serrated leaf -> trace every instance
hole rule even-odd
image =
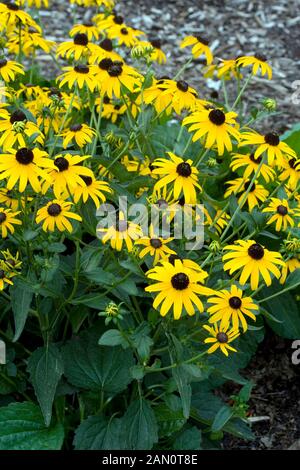
[[[76,450],[120,450],[124,449],[123,445],[121,419],[113,418],[109,420],[102,416],[91,416],[81,423],[75,432],[74,445]]]
[[[186,423],[186,419],[183,415],[182,409],[172,409],[166,404],[162,403],[155,407],[155,413],[157,420],[159,432],[159,437],[166,437],[170,436],[174,433],[178,432],[184,425]]]
[[[122,427],[124,431],[123,437],[124,441],[124,448],[127,450],[151,450],[153,446],[158,440],[158,428],[155,415],[149,403],[144,399],[142,398],[131,403],[125,414],[121,420],[122,422]]]
[[[119,330],[115,329],[111,329],[111,330],[106,331],[101,337],[98,342],[99,345],[106,346],[116,346],[121,345],[125,348],[128,347],[128,343]]]
[[[49,346],[36,349],[30,357],[28,363],[27,369],[30,375],[30,379],[33,386],[40,406],[43,414],[46,426],[50,425],[52,414],[52,407],[58,383],[63,373],[63,362],[59,351],[56,345],[50,344]]]
[[[173,449],[176,450],[199,450],[201,449],[201,445],[202,437],[201,430],[199,429],[195,426],[189,428],[182,431],[176,438],[173,444]]]
[[[49,427],[45,426],[42,414],[38,406],[32,403],[26,402],[22,403],[12,403],[5,407],[0,407],[0,450],[60,450],[62,446],[64,437],[64,430],[62,425],[57,423]]]

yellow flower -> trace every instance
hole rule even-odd
[[[77,35],[78,34],[85,34],[88,38],[89,41],[96,40],[100,39],[99,38],[99,32],[97,27],[94,22],[90,21],[92,22],[85,22],[81,24],[75,24],[71,30],[70,31],[70,36],[73,37]]]
[[[12,235],[14,232],[14,225],[20,225],[23,223],[18,219],[16,217],[19,213],[20,215],[20,211],[16,212],[12,212],[11,209],[7,209],[3,208],[0,207],[0,231],[2,238],[7,238],[9,231]]]
[[[289,145],[284,142],[280,141],[280,138],[278,134],[272,132],[262,135],[252,130],[251,131],[242,133],[241,136],[241,141],[239,146],[257,145],[258,146],[254,154],[254,159],[256,159],[260,156],[265,152],[267,153],[268,163],[269,165],[273,165],[274,161],[278,166],[282,166],[284,163],[284,156],[295,158],[296,154],[294,150],[289,147]]]
[[[214,292],[214,297],[209,297],[207,302],[214,305],[210,307],[206,311],[211,315],[208,323],[215,323],[220,321],[220,327],[223,328],[229,327],[232,322],[233,329],[238,330],[240,323],[244,332],[248,329],[247,323],[245,316],[250,318],[256,322],[256,317],[251,310],[258,310],[258,306],[253,301],[251,297],[243,297],[243,292],[236,285],[232,285],[229,291],[225,289]]]
[[[69,59],[71,58],[78,62],[82,57],[86,57],[87,55],[92,53],[95,47],[95,45],[89,42],[88,36],[84,33],[77,33],[74,37],[72,42],[64,42],[59,45],[56,52],[57,56]]]
[[[244,168],[243,178],[246,179],[257,172],[260,162],[261,164],[262,157],[255,158],[253,153],[249,154],[232,154],[232,160],[230,164],[230,168],[234,171],[236,171],[240,168]],[[257,175],[257,178],[260,174],[264,179],[266,183],[274,180],[275,174],[274,170],[264,163],[263,163]]]
[[[108,38],[114,40],[112,39],[116,39],[118,40],[118,44],[119,46],[124,45],[127,47],[132,47],[137,41],[139,36],[143,35],[145,34],[141,31],[137,30],[127,26],[121,25],[114,25],[109,28],[107,32]]]
[[[161,46],[161,41],[158,39],[154,39],[150,40],[150,42],[151,45],[154,49],[150,56],[150,60],[158,62],[159,64],[163,64],[167,61],[165,53],[162,51]]]
[[[81,64],[73,67],[64,67],[63,69],[65,72],[56,79],[60,81],[59,88],[63,87],[66,83],[71,90],[75,84],[81,89],[85,86],[91,91],[93,91],[96,85],[95,78],[95,67]]]
[[[12,191],[7,189],[8,188],[0,188],[0,204],[4,204],[8,207],[12,209],[13,211],[17,211],[17,210],[19,206],[19,200],[16,196],[15,198],[14,195]],[[21,202],[23,202],[22,199]]]
[[[256,290],[261,276],[265,282],[267,286],[271,286],[272,281],[270,273],[274,275],[278,279],[280,276],[280,271],[276,265],[284,266],[284,262],[280,253],[270,251],[265,248],[253,240],[249,240],[245,241],[237,239],[236,244],[227,246],[223,249],[230,251],[223,256],[224,270],[229,272],[230,275],[237,271],[241,270],[239,281],[244,286],[250,277],[251,290]]]
[[[32,18],[29,14],[22,10],[17,3],[12,2],[8,2],[5,4],[0,2],[0,30],[7,29],[17,26],[21,24],[25,26],[32,26],[40,29],[36,22]]]
[[[52,183],[55,197],[60,198],[62,194],[68,191],[73,192],[78,185],[85,186],[85,183],[81,176],[84,176],[93,178],[93,174],[92,170],[79,164],[91,157],[87,156],[82,156],[67,154],[63,155],[57,155],[54,161],[54,169],[49,173],[50,179],[43,186],[43,192],[46,193]]]
[[[95,131],[85,124],[75,124],[70,126],[70,128],[63,131],[61,135],[63,138],[63,147],[65,150],[73,139],[80,148],[84,147],[87,143],[91,143],[93,138],[95,134]]]
[[[213,344],[207,351],[208,355],[214,352],[219,348],[225,356],[229,355],[228,351],[235,352],[238,351],[229,344],[233,341],[240,335],[239,331],[233,328],[229,330],[229,327],[225,327],[221,328],[216,324],[212,327],[204,324],[203,328],[208,332],[210,336],[205,339],[204,342],[206,344]]]
[[[168,100],[171,94],[171,104],[174,110],[177,114],[181,114],[182,110],[186,109],[190,110],[194,108],[196,103],[197,94],[196,90],[190,87],[187,82],[181,80],[177,81],[166,79],[165,78],[161,86],[164,90],[162,94],[162,100],[164,95],[166,95]]]
[[[160,175],[160,179],[155,185],[154,190],[157,191],[171,184],[173,185],[173,195],[176,200],[180,197],[181,193],[183,193],[186,204],[195,204],[197,200],[197,197],[195,188],[202,190],[197,180],[198,170],[192,166],[192,160],[184,160],[171,152],[167,152],[170,158],[170,160],[162,158],[158,159],[153,162],[153,167],[158,167],[153,170],[153,175]]]
[[[10,190],[15,187],[19,181],[19,191],[24,192],[29,182],[33,189],[37,193],[41,191],[41,180],[50,180],[46,170],[54,167],[53,161],[49,159],[47,153],[38,149],[39,148],[30,149],[25,147],[18,150],[11,150],[9,153],[0,155],[0,180],[7,179],[7,189]]]
[[[221,59],[221,60],[217,67],[217,74],[218,78],[227,80],[231,78],[231,76],[241,79],[242,78],[242,74],[240,72],[238,67],[237,62],[238,59],[231,59],[225,60]]]
[[[250,213],[255,208],[253,207],[259,206],[259,202],[263,202],[268,198],[269,192],[265,188],[255,180],[252,184],[249,192],[247,196],[246,200],[248,204]],[[232,194],[242,193],[238,200],[239,205],[245,197],[245,193],[248,189],[250,185],[251,181],[249,180],[244,180],[244,178],[237,178],[237,179],[229,181],[225,183],[230,186],[226,191],[224,195],[225,198],[229,197]]]
[[[281,275],[280,280],[280,284],[284,284],[286,280],[288,273],[292,273],[293,272],[297,269],[300,269],[300,255],[294,255],[286,261],[284,266],[283,266]]]
[[[56,43],[52,41],[44,39],[41,32],[32,27],[27,30],[22,30],[20,37],[19,32],[15,31],[9,35],[7,46],[9,53],[17,55],[19,51],[19,44],[21,38],[22,51],[27,57],[34,54],[36,49],[40,49],[48,54],[55,47]]]
[[[182,42],[179,48],[183,48],[187,47],[192,46],[192,53],[195,58],[197,58],[202,55],[205,55],[206,59],[208,65],[212,63],[213,59],[213,55],[208,45],[209,44],[208,40],[200,35],[196,36],[187,36]]]
[[[169,115],[172,111],[172,105],[171,107],[173,96],[171,92],[166,93],[166,84],[169,79],[168,77],[164,77],[158,80],[154,79],[152,85],[144,90],[142,95],[139,96],[139,101],[143,100],[147,104],[153,104],[155,109],[158,114],[165,112]]]
[[[14,255],[11,253],[9,249],[1,251],[1,253],[5,261],[5,265],[9,267],[9,269],[15,272],[16,271],[20,269],[21,269],[22,263],[22,262],[19,258],[19,252],[18,252]]]
[[[16,76],[16,75],[20,74],[24,75],[23,65],[20,64],[14,61],[6,60],[8,59],[2,58],[4,59],[0,59],[0,75],[2,79],[6,82],[14,81]]]
[[[137,87],[140,85],[141,75],[133,68],[126,65],[122,62],[118,61],[114,62],[110,59],[102,59],[97,68],[96,66],[97,72],[95,76],[96,83],[98,80],[98,84],[102,95],[106,95],[111,99],[114,95],[117,99],[121,97],[121,87],[123,86],[132,93],[135,87]]]
[[[177,253],[166,245],[171,242],[174,238],[165,238],[156,236],[153,229],[153,226],[150,226],[150,232],[148,237],[144,237],[144,236],[135,242],[136,245],[141,245],[146,246],[141,251],[138,257],[143,258],[149,254],[150,256],[154,257],[153,264],[157,264],[159,260],[168,258],[169,254],[175,254]]]
[[[195,305],[201,313],[204,309],[198,294],[207,295],[211,294],[212,290],[199,284],[203,279],[201,272],[185,267],[181,260],[175,258],[174,265],[166,261],[147,272],[147,277],[158,282],[147,287],[144,289],[148,292],[156,292],[156,297],[153,304],[154,309],[159,309],[162,316],[166,315],[172,307],[173,311],[174,319],[178,320],[181,316],[184,308],[189,316],[195,315]]]
[[[272,217],[267,221],[268,225],[276,222],[275,229],[276,231],[287,230],[288,226],[293,227],[294,225],[294,221],[292,217],[295,213],[289,206],[288,201],[284,199],[275,198],[271,198],[271,201],[268,207],[264,208],[262,212],[267,213],[273,213]]]
[[[104,38],[99,44],[99,46],[95,45],[95,46],[89,59],[89,63],[94,64],[99,64],[99,62],[103,59],[110,59],[113,61],[122,61],[122,57],[113,50],[113,44],[111,40],[107,38]]]
[[[85,184],[85,186],[77,186],[74,190],[74,202],[77,203],[81,198],[85,204],[90,197],[94,201],[96,208],[99,208],[101,204],[105,202],[106,198],[104,192],[112,193],[112,191],[109,186],[107,182],[101,181],[97,181],[96,179],[89,176],[81,176],[81,177]]]
[[[1,260],[0,263],[0,291],[3,291],[6,286],[6,284],[11,285],[13,285],[13,282],[11,280],[12,277],[16,275],[16,274],[11,271],[10,270],[6,264],[6,263]]]
[[[24,112],[20,110],[16,110],[11,114],[7,114],[4,119],[0,119],[0,133],[2,134],[0,138],[0,145],[3,149],[5,151],[12,149],[16,144],[20,147],[26,147],[26,140],[31,137],[35,136],[33,142],[43,144],[44,138],[38,126],[33,122],[28,120]]]
[[[133,245],[132,241],[136,240],[142,236],[142,231],[139,225],[125,219],[124,212],[120,211],[116,223],[107,228],[97,228],[97,232],[98,232],[101,239],[104,244],[109,240],[112,248],[118,251],[122,251],[123,243],[126,245],[128,251],[131,252],[133,249]]]
[[[230,152],[232,148],[231,136],[238,141],[240,137],[240,133],[235,127],[237,114],[233,112],[224,113],[221,109],[213,109],[209,110],[205,110],[198,112],[194,112],[183,120],[183,125],[190,125],[189,132],[196,131],[193,137],[193,142],[203,138],[206,136],[205,148],[211,148],[217,145],[218,152],[219,156],[224,154],[225,149]]]
[[[272,78],[272,70],[271,66],[267,63],[267,58],[262,54],[258,53],[253,56],[244,56],[240,57],[236,60],[238,67],[243,67],[252,66],[252,74],[257,75],[260,70],[262,76],[267,75],[269,80],[273,79]]]
[[[81,221],[82,219],[79,215],[69,211],[71,209],[72,203],[57,199],[51,201],[44,207],[38,210],[36,218],[36,223],[43,223],[42,227],[44,231],[48,231],[53,232],[56,228],[62,232],[66,230],[70,233],[73,231],[72,225],[68,219],[72,219],[74,220]]]
[[[284,181],[288,180],[287,183],[288,186],[292,191],[296,189],[299,181],[300,181],[300,159],[298,158],[290,158],[288,159],[284,159],[281,163],[281,169],[279,175],[279,179],[280,181]]]

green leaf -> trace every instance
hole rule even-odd
[[[13,285],[10,289],[11,297],[11,305],[14,316],[15,328],[15,334],[13,340],[15,342],[18,340],[23,331],[26,322],[33,296],[33,292],[26,288],[26,285],[20,284],[17,278]]]
[[[173,444],[173,449],[176,450],[200,450],[201,448],[202,435],[200,430],[195,426],[194,426],[187,429],[183,430],[175,440]]]
[[[186,422],[186,420],[184,416],[181,408],[177,409],[171,409],[166,403],[162,403],[155,407],[155,413],[157,420],[159,432],[159,437],[168,437],[177,432],[183,427]]]
[[[150,353],[151,346],[153,345],[153,341],[150,337],[149,334],[151,330],[151,329],[148,323],[144,322],[132,333],[132,334],[130,338],[134,347],[136,348],[139,355],[142,360],[143,361],[144,361],[149,357]]]
[[[272,312],[277,321],[274,321],[270,315],[265,315],[266,321],[276,334],[285,338],[292,339],[298,339],[300,336],[300,320],[299,309],[295,300],[290,292],[286,292],[281,295],[279,295],[271,299],[264,301],[263,305],[268,312]],[[260,293],[262,299],[267,297],[279,291],[278,288],[272,286],[267,289],[263,289]]]
[[[188,383],[188,376],[186,372],[182,366],[177,367],[172,369],[172,374],[176,384],[178,390],[180,395],[182,406],[183,414],[186,419],[189,418],[191,402],[191,387]]]
[[[211,428],[212,432],[218,432],[223,429],[223,428],[233,415],[234,413],[233,409],[231,408],[226,405],[225,405],[221,407],[216,415]]]
[[[127,450],[151,450],[153,446],[158,440],[158,428],[155,415],[149,403],[144,399],[142,398],[131,403],[122,419],[122,427],[124,431],[123,437],[124,441],[124,448]]]
[[[109,302],[108,298],[103,296],[103,294],[87,294],[87,295],[80,297],[74,299],[71,303],[74,305],[84,305],[91,308],[98,310],[103,310]]]
[[[98,345],[99,334],[95,331],[85,331],[81,338],[69,341],[63,348],[63,357],[65,368],[65,374],[71,384],[87,390],[103,391],[112,396],[124,390],[132,380],[130,373],[130,369],[134,364],[134,360],[131,352],[118,347],[107,347]]]
[[[52,414],[52,407],[58,383],[63,373],[63,364],[60,353],[56,345],[51,344],[47,347],[42,347],[35,350],[29,359],[27,369],[30,375],[30,379],[33,386],[44,417],[46,426],[50,425]]]
[[[0,450],[60,450],[62,446],[64,438],[64,430],[62,424],[55,424],[48,428],[45,426],[42,414],[38,406],[28,402],[22,403],[12,403],[5,407],[0,408]]]
[[[249,401],[254,384],[252,381],[249,381],[248,383],[243,386],[238,395],[241,400],[246,403]]]
[[[115,329],[112,329],[107,331],[103,334],[99,340],[98,344],[104,346],[116,346],[121,345],[125,348],[128,347],[128,343],[123,336],[119,330]]]
[[[120,450],[124,449],[122,437],[122,433],[121,420],[119,419],[113,418],[109,420],[102,416],[91,416],[80,424],[75,433],[74,444],[76,450]]]

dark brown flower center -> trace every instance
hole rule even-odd
[[[229,298],[229,303],[230,307],[234,309],[238,309],[240,308],[242,304],[242,300],[238,297],[236,296],[234,296]]]
[[[181,260],[181,258],[176,254],[171,254],[168,259],[169,263],[173,265],[174,267],[175,263],[175,260]]]
[[[59,157],[55,159],[54,164],[58,169],[60,173],[61,172],[68,170],[69,166],[69,164],[68,160],[63,157]]]
[[[8,2],[6,5],[8,9],[14,11],[18,11],[19,9],[19,7],[16,3],[12,2]]]
[[[255,243],[249,247],[248,250],[248,254],[251,258],[255,260],[259,260],[263,258],[264,256],[264,249],[260,244],[256,243]]]
[[[33,162],[34,158],[34,154],[33,154],[32,150],[25,148],[21,148],[16,152],[16,156],[15,157],[19,164],[27,165]]]
[[[264,62],[268,61],[267,60],[267,57],[263,54],[261,53],[257,53],[253,56],[258,60]]]
[[[114,108],[116,111],[120,110],[121,106],[120,104],[116,104],[115,103]]]
[[[93,181],[92,177],[88,176],[86,176],[82,175],[81,178],[84,182],[85,182],[86,186],[90,186],[91,185]]]
[[[58,96],[60,99],[62,96],[62,95],[60,91],[56,88],[55,87],[51,87],[49,90],[49,95],[50,97],[56,95],[54,96]]]
[[[195,36],[198,42],[202,43],[204,45],[208,46],[209,42],[208,39],[200,35],[196,35],[198,36]]]
[[[270,145],[273,146],[278,146],[280,142],[280,139],[278,134],[274,133],[269,133],[264,136],[264,138],[265,142]]]
[[[60,205],[56,203],[52,203],[52,204],[48,206],[47,211],[50,216],[55,217],[59,215],[62,211],[62,209]]]
[[[88,39],[87,35],[84,33],[77,33],[74,37],[73,41],[75,45],[87,46],[88,42],[89,42]]]
[[[8,61],[5,59],[1,59],[0,62],[0,68],[1,68],[7,65]]]
[[[261,162],[262,158],[261,156],[260,156],[256,158],[255,159],[254,153],[251,153],[249,157],[249,158],[252,162],[260,164],[259,163]]]
[[[223,111],[219,109],[213,109],[215,110],[211,110],[209,114],[209,120],[214,124],[218,126],[220,126],[225,123],[226,117]]]
[[[124,18],[120,15],[115,15],[113,19],[114,23],[119,25],[123,24],[124,20]]]
[[[7,217],[5,213],[4,212],[0,212],[0,223],[1,225],[4,221],[5,223],[5,221]]]
[[[151,246],[155,249],[157,249],[161,248],[162,244],[161,240],[156,238],[152,238],[150,241]]]
[[[179,205],[183,207],[185,204],[185,196],[183,195],[179,198],[178,203]]]
[[[17,111],[13,112],[10,118],[11,125],[12,124],[15,122],[20,122],[26,120],[26,116],[23,111],[19,110],[15,110]]]
[[[161,49],[161,41],[158,39],[152,39],[154,40],[150,40],[151,45],[155,48],[157,49]]]
[[[75,124],[71,126],[70,125],[70,130],[73,132],[77,132],[81,130],[82,128],[82,124]]]
[[[108,96],[104,96],[103,101],[104,104],[110,104],[110,98]]]
[[[0,279],[4,279],[5,278],[5,274],[4,270],[1,269],[0,272]]]
[[[184,81],[180,80],[181,81],[177,81],[176,85],[179,90],[183,92],[187,92],[189,87],[188,83]]]
[[[113,49],[113,44],[111,40],[107,38],[103,40],[99,43],[99,45],[100,47],[108,52],[111,52]]]
[[[251,183],[251,181],[249,181],[245,183],[244,186],[245,191],[247,191],[248,190]],[[251,187],[250,192],[253,192],[256,188],[256,186],[254,182],[253,182]]]
[[[105,58],[101,60],[99,64],[99,68],[101,68],[103,70],[109,71],[107,70],[113,65],[113,61],[109,58]]]
[[[85,22],[83,23],[82,23],[84,27],[90,28],[88,27],[92,27],[95,25],[91,22]]]
[[[216,336],[217,339],[219,343],[223,344],[228,342],[228,335],[224,332],[219,332]]]
[[[128,30],[125,28],[123,28],[120,30],[121,34],[126,35],[128,35]]]
[[[178,290],[182,290],[186,289],[189,285],[190,281],[189,282],[189,277],[184,273],[178,273],[171,277],[171,283],[174,289]]]
[[[282,216],[284,216],[288,214],[288,210],[286,206],[282,205],[278,205],[277,208],[277,213]]]
[[[76,66],[75,65],[74,69],[77,73],[86,74],[90,73],[89,72],[89,67],[85,65],[81,64],[80,64]]]
[[[290,168],[295,169],[296,167],[296,160],[295,158],[291,158],[288,163],[289,163]]]
[[[188,177],[192,174],[192,170],[190,164],[186,162],[182,162],[177,166],[176,170],[179,175],[184,177]]]
[[[108,74],[112,77],[117,77],[121,75],[123,71],[122,66],[123,65],[112,63],[114,64],[110,66],[108,70]]]

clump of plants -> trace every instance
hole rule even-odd
[[[188,60],[173,78],[164,73],[166,58],[161,41],[129,26],[112,0],[70,0],[75,7],[91,8],[91,21],[74,23],[69,40],[58,45],[44,37],[38,9],[52,6],[48,0],[22,0],[0,3],[0,74],[2,81],[0,89],[0,347],[0,449],[166,449],[195,450],[219,446],[225,433],[251,440],[248,400],[254,384],[240,372],[249,362],[263,338],[266,324],[284,338],[300,338],[300,319],[296,293],[300,283],[299,126],[280,137],[274,130],[271,117],[277,112],[275,100],[257,97],[257,108],[244,107],[249,93],[255,94],[254,76],[272,80],[272,67],[263,53],[223,58],[215,57],[208,41],[202,34],[179,38],[179,44]],[[195,66],[200,74],[220,82],[223,92],[209,99],[206,91],[189,86],[188,65],[199,56],[204,64]],[[48,79],[39,67],[39,52],[46,53],[60,72]],[[235,382],[237,393],[225,402],[216,391],[228,380]],[[233,97],[228,91],[228,83],[236,90]]]

